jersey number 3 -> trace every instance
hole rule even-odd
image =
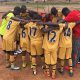
[[[51,42],[55,42],[56,32],[55,31],[51,31],[49,32],[48,33],[48,40]],[[53,34],[52,38],[51,36],[50,38],[50,34]]]
[[[8,25],[7,26],[8,31],[9,30],[12,23],[12,21],[9,21]]]

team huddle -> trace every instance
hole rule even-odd
[[[50,14],[47,14],[43,17],[38,13],[36,11],[28,10],[27,9],[25,5],[20,6],[22,7],[15,7],[13,11],[10,11],[3,15],[3,19],[4,18],[9,22],[5,23],[7,24],[3,37],[2,35],[3,50],[6,54],[6,68],[11,68],[13,70],[17,70],[21,68],[15,65],[15,59],[17,58],[16,54],[17,56],[20,52],[22,55],[22,66],[24,69],[27,65],[26,56],[26,54],[29,54],[30,59],[31,63],[31,66],[33,74],[36,75],[37,73],[37,68],[36,57],[39,56],[40,56],[42,63],[43,63],[42,68],[44,72],[47,76],[51,76],[54,79],[56,76],[56,64],[58,63],[57,60],[59,57],[60,61],[60,68],[58,68],[58,70],[62,75],[64,72],[64,65],[65,59],[67,59],[69,67],[69,76],[73,76],[72,61],[72,31],[73,27],[79,24],[80,24],[80,21],[72,22],[70,22],[70,23],[63,20],[63,16],[59,11],[61,10],[58,10],[54,7],[51,8],[51,10]],[[63,11],[68,8],[63,8],[62,11]],[[50,72],[50,70],[51,71],[51,75]],[[9,15],[11,16],[8,16]],[[51,70],[50,69],[51,67]]]

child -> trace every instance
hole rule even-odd
[[[43,46],[45,58],[46,70],[47,75],[50,76],[50,70],[49,69],[51,65],[52,69],[52,78],[55,78],[56,73],[55,75],[56,71],[56,67],[57,59],[57,54],[59,39],[60,33],[62,32],[64,25],[63,27],[61,23],[60,25],[60,29],[59,30],[59,26],[58,24],[58,29],[54,29],[48,30],[48,27],[47,26],[42,29],[44,33],[45,30],[46,32],[44,34]]]
[[[46,71],[47,75],[50,76],[50,72],[49,69],[51,65],[52,67],[52,78],[55,78],[56,67],[57,59],[57,53],[59,38],[60,32],[61,32],[63,28],[60,28],[60,30],[56,30],[58,29],[54,30],[48,31],[45,33],[44,34],[43,46],[45,57]],[[52,7],[51,12],[52,17],[52,21],[53,23],[57,23],[58,19],[57,12],[58,12],[56,8],[54,7]],[[44,26],[43,30],[44,28],[46,31],[47,27],[48,26]]]
[[[74,23],[68,23],[67,27],[68,26],[69,27],[65,30],[63,30],[65,31],[61,33],[59,45],[59,58],[61,61],[61,69],[60,67],[59,72],[63,74],[64,72],[64,63],[66,58],[68,60],[69,68],[69,76],[73,76],[72,63],[72,56],[71,58],[72,52],[72,29],[75,25],[79,24],[79,21],[78,21]]]
[[[7,61],[6,65],[7,63],[6,67],[10,67],[10,68],[15,70],[20,68],[16,66],[15,66],[14,62],[15,60],[14,56],[14,52],[16,48],[16,37],[17,31],[19,24],[19,22],[18,21],[10,20],[6,28],[5,35],[4,33],[3,40],[3,51],[5,51],[6,55],[6,61]],[[19,7],[15,7],[14,12],[14,14],[15,16],[20,14],[20,8]]]
[[[24,21],[22,24],[21,22],[20,28],[21,26],[20,30],[19,35],[20,33],[20,47],[22,51],[22,60],[23,64],[22,62],[22,67],[25,68],[26,66],[26,52],[30,53],[30,45],[29,47],[30,43],[28,35],[28,31],[27,28],[24,27],[26,23]],[[22,5],[21,8],[20,19],[24,19],[28,20],[29,18],[28,13],[26,11],[27,9],[25,5]]]
[[[32,64],[31,62],[31,67],[33,71],[33,73],[35,76],[37,72],[36,67],[37,63],[36,65],[36,57],[39,55],[44,63],[44,56],[42,47],[43,41],[43,37],[39,24],[38,26],[36,22],[31,22],[26,25],[26,26],[28,29],[28,33],[30,40],[31,56],[31,60]],[[35,19],[40,20],[41,19],[41,15],[40,17],[38,13],[36,14],[33,13],[31,16],[32,16],[32,19],[37,20]]]

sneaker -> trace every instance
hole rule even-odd
[[[15,54],[13,55],[18,55],[19,54],[23,52],[21,51],[23,50],[19,49],[13,53]]]
[[[14,52],[14,55],[18,55],[18,53],[16,52]]]
[[[33,65],[31,65],[31,69],[33,69]]]
[[[11,70],[19,70],[20,68],[20,67],[13,65],[11,65]]]
[[[33,74],[36,75],[37,73],[36,69],[33,69]]]
[[[24,69],[27,65],[27,63],[25,62],[24,63],[23,61],[22,66]]]
[[[43,64],[42,69],[46,69],[46,66],[44,65]]]
[[[61,68],[58,68],[58,72],[62,74],[63,75],[64,74],[64,70],[61,70]]]
[[[71,78],[74,74],[74,73],[69,71],[69,75]]]
[[[23,50],[19,49],[15,52],[20,53],[22,53],[22,51]]]
[[[31,63],[31,69],[32,69],[36,67],[36,65],[32,65]]]

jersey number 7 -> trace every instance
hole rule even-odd
[[[34,27],[32,28],[30,28],[30,34],[31,36],[35,36],[36,34],[36,30],[38,30]]]

